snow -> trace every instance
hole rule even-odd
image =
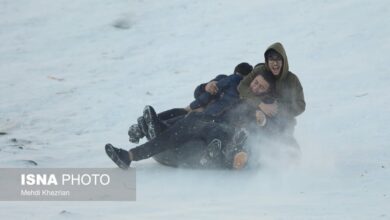
[[[281,148],[261,149],[262,168],[242,171],[208,171],[168,168],[150,160],[134,163],[137,170],[137,202],[0,202],[0,219],[216,219],[390,219],[390,133],[387,126],[390,122],[390,101],[387,53],[390,49],[389,2],[385,0],[371,1],[357,0],[223,1],[185,1],[119,0],[115,1],[89,0],[74,1],[56,0],[15,1],[1,0],[0,5],[0,131],[8,134],[0,136],[0,167],[32,167],[28,160],[38,162],[37,167],[114,167],[102,148],[108,142],[127,148],[135,147],[127,141],[127,127],[135,121],[147,103],[160,111],[189,104],[194,87],[218,74],[230,74],[237,63],[244,61],[254,64],[263,61],[263,52],[271,44],[278,41],[283,42],[289,58],[290,70],[298,75],[304,88],[307,109],[298,119],[295,135],[301,146],[302,155],[299,161],[292,161]]]

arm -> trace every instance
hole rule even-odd
[[[191,102],[190,106],[191,110],[193,110],[202,107],[206,106],[206,105],[215,97],[210,94],[206,92],[204,92],[196,98],[197,99],[192,102]]]
[[[290,82],[287,89],[289,91],[285,91],[282,96],[278,104],[279,104],[279,114],[283,117],[291,118],[299,115],[303,112],[305,111],[306,104],[305,102],[303,90],[302,86],[299,80],[296,76],[292,74]]]
[[[211,82],[217,82],[227,77],[228,76],[224,75],[220,74],[222,75],[218,75],[213,79],[207,83],[199,84],[201,85],[197,86],[194,92],[194,98],[196,99],[205,92],[206,92],[206,88],[207,84],[209,84]]]
[[[234,81],[236,76],[232,75],[231,75],[229,76],[228,76],[218,81],[216,85],[217,85],[218,91],[221,92],[225,89],[230,85],[232,81]]]
[[[202,94],[206,92],[205,89],[205,87],[207,83],[203,83],[203,84],[198,85],[195,90],[194,93],[194,98],[196,99],[202,95]]]
[[[227,77],[227,75],[221,74],[219,75],[218,75],[212,80],[210,81],[219,81]]]

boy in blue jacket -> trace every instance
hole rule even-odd
[[[225,110],[230,108],[239,101],[239,97],[237,87],[241,80],[253,70],[253,67],[249,64],[244,62],[237,65],[234,70],[233,74],[229,75],[219,75],[208,83],[201,84],[195,89],[194,94],[195,99],[187,108],[176,108],[162,112],[157,115],[158,119],[163,122],[168,126],[174,124],[177,120],[182,118],[183,116],[192,111],[203,111],[204,115],[217,116],[223,113]],[[128,134],[129,136],[129,141],[133,143],[138,143],[141,138],[145,137],[149,140],[156,137],[154,130],[160,131],[165,129],[167,127],[161,128],[148,129],[149,125],[147,125],[143,116],[138,118],[137,123],[130,126]],[[214,102],[217,98],[219,102]]]
[[[234,68],[234,73],[228,76],[224,75],[219,75],[213,80],[207,84],[202,84],[197,87],[195,91],[195,99],[186,109],[190,111],[202,108],[204,109],[203,113],[207,115],[216,116],[221,114],[227,109],[232,107],[239,100],[239,96],[237,88],[242,79],[251,72],[253,68],[250,64],[246,63],[240,63]],[[219,102],[212,102],[216,100],[217,98]],[[210,88],[205,88],[208,86]]]

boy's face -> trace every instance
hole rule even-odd
[[[274,76],[278,76],[281,72],[283,64],[283,60],[282,60],[281,56],[275,55],[268,57],[268,59],[267,64],[269,68]]]
[[[250,85],[250,89],[252,93],[256,95],[260,95],[265,93],[268,92],[270,86],[268,82],[262,77],[264,76],[258,75],[253,80]]]

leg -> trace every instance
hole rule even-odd
[[[179,116],[183,116],[187,114],[188,112],[183,108],[175,108],[159,113],[157,116],[160,121],[164,121],[169,120],[175,118]]]
[[[137,124],[134,124],[130,126],[128,133],[129,137],[129,141],[133,143],[138,143],[141,138],[145,137],[149,140],[153,138],[155,136],[151,137],[149,131],[148,125],[146,121],[144,116],[142,116],[137,119]],[[180,119],[188,113],[185,109],[181,108],[175,108],[160,113],[155,116],[158,120],[160,125],[159,126],[160,131],[162,131],[173,124],[179,119]],[[146,106],[144,110],[148,108],[152,108],[150,107]],[[151,134],[154,135],[158,135],[157,133],[155,134]]]
[[[198,114],[190,114],[170,127],[158,136],[148,142],[130,150],[130,153],[135,161],[145,159],[169,149],[173,149],[178,148],[188,141],[192,139],[203,139],[204,135],[204,131],[210,130],[210,123],[206,122],[201,119]]]
[[[227,145],[226,144],[222,150],[222,151],[224,158],[225,166],[228,168],[238,169],[242,169],[246,164],[248,160],[248,153],[246,149],[244,147],[246,140],[248,136],[248,131],[245,129],[241,128],[239,129],[235,129],[234,133],[232,133],[231,140]]]
[[[207,129],[203,129],[199,135],[199,139],[202,139],[204,143],[208,143],[207,147],[203,150],[203,154],[199,162],[203,167],[207,167],[211,164],[217,163],[227,168],[241,169],[247,164],[248,158],[248,153],[244,146],[245,143],[248,136],[248,133],[246,129],[236,129],[229,125],[221,123],[210,122],[206,125]]]

